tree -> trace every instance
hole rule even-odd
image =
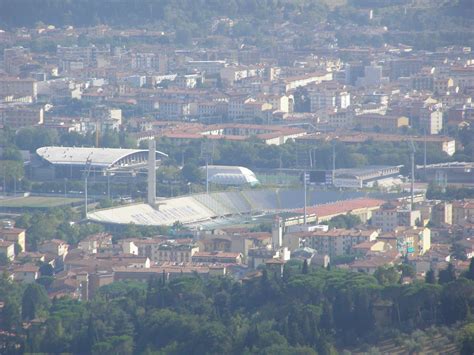
[[[300,86],[300,87],[296,88],[295,92],[294,93],[294,103],[295,109],[294,107],[295,112],[310,112],[311,104],[308,92],[306,88]]]
[[[416,272],[415,268],[411,265],[407,264],[404,263],[404,264],[399,265],[399,269],[402,273],[401,277],[407,277],[412,278],[416,276]]]
[[[20,151],[14,146],[5,147],[1,155],[1,160],[5,160],[22,161],[22,156]]]
[[[175,39],[177,44],[183,45],[187,45],[191,44],[192,40],[192,33],[190,29],[186,28],[181,28],[176,31],[176,37]]]
[[[439,271],[439,283],[441,284],[445,284],[453,281],[456,280],[456,274],[454,265],[451,263],[449,263],[446,269]]]
[[[21,319],[20,314],[20,306],[18,302],[15,298],[9,298],[5,300],[5,303],[1,313],[4,324],[4,329],[9,329],[13,330],[17,328],[20,324]]]
[[[374,272],[374,276],[378,281],[381,285],[388,285],[393,284],[398,282],[400,278],[400,275],[396,268],[392,267],[380,267]]]
[[[28,128],[23,128],[18,131],[15,138],[16,145],[21,149],[28,150],[33,153],[37,148],[45,146],[49,146],[57,144],[59,141],[58,133],[54,130],[41,127],[26,127]]]
[[[48,296],[44,287],[36,283],[30,283],[25,290],[22,299],[22,318],[25,320],[30,320],[35,318],[39,315],[43,314],[49,309],[50,303]]]
[[[92,354],[105,354],[105,353],[121,355],[128,355],[133,354],[133,338],[129,336],[124,335],[122,336],[113,336],[105,341],[99,342],[95,344],[92,349]]]
[[[461,345],[460,355],[469,355],[474,354],[474,323],[469,323],[462,328],[460,333],[459,338]]]
[[[308,274],[308,262],[306,258],[303,263],[302,269],[302,273],[304,274]]]
[[[4,177],[6,182],[9,183],[13,182],[14,180],[17,181],[23,177],[24,175],[23,162],[19,161],[11,160],[0,160],[0,178],[3,179]]]
[[[433,269],[429,269],[431,270],[428,270],[425,276],[425,282],[431,284],[436,284],[436,280],[435,271]]]
[[[198,166],[196,164],[192,163],[186,163],[183,167],[181,171],[181,174],[183,178],[186,182],[194,183],[198,183],[202,181],[202,173]]]
[[[470,280],[474,281],[474,257],[470,259],[470,263],[469,268],[466,274],[466,278],[470,279]]]
[[[54,274],[54,270],[51,264],[43,262],[40,266],[39,270],[42,277],[43,276],[53,276]]]
[[[11,261],[7,256],[5,253],[0,253],[0,266],[5,266],[9,265]]]

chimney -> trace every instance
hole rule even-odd
[[[149,140],[148,151],[148,196],[147,200],[148,204],[154,207],[156,199],[156,142],[154,138]]]

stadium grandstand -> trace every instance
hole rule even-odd
[[[41,176],[52,178],[81,178],[88,165],[90,166],[90,174],[93,175],[103,176],[107,173],[125,173],[140,169],[147,168],[148,150],[108,148],[47,146],[39,148],[35,151],[38,159],[34,167],[36,177]],[[157,151],[157,157],[167,156],[164,153]]]
[[[263,189],[257,190],[235,191],[204,193],[158,200],[155,208],[146,204],[137,204],[107,209],[97,210],[88,214],[88,219],[101,223],[115,225],[133,224],[140,225],[171,225],[177,221],[187,225],[198,226],[213,221],[226,219],[234,221],[242,220],[257,213],[270,214],[285,212],[298,213],[303,206],[304,196],[303,190],[291,189]],[[342,200],[348,201],[364,197],[364,193],[356,192],[312,191],[308,193],[309,205],[317,205],[335,203]],[[336,212],[340,214],[346,207],[352,210],[359,208],[364,208],[364,200],[351,204],[347,203],[343,205],[339,202]],[[371,203],[366,208],[375,208],[373,200],[365,199]]]

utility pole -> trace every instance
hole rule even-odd
[[[307,223],[307,187],[306,174],[306,170],[305,168],[303,172],[304,186],[304,225],[308,224]]]

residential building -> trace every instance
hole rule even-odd
[[[0,100],[1,100],[7,97],[17,98],[22,97],[30,97],[32,101],[35,101],[37,97],[37,82],[32,79],[23,79],[7,77],[0,77]]]
[[[159,111],[158,116],[163,120],[184,120],[188,117],[196,114],[197,105],[186,100],[176,99],[159,99]]]
[[[431,230],[426,227],[397,227],[394,231],[380,234],[378,240],[386,242],[391,246],[393,250],[397,250],[401,254],[415,256],[424,255],[431,247]]]
[[[442,131],[443,127],[443,113],[439,105],[432,106],[426,107],[420,110],[420,114],[419,119],[421,129],[428,134],[432,135],[434,134],[438,134]]]
[[[453,206],[451,203],[447,202],[440,202],[434,206],[433,207],[431,213],[431,217],[430,221],[435,225],[437,226],[441,226],[447,224],[451,225],[453,222]]]
[[[354,122],[356,126],[362,130],[366,131],[389,132],[396,132],[403,127],[409,127],[410,123],[409,118],[404,116],[391,115],[371,114],[364,114],[355,116]]]
[[[50,239],[52,240],[47,240],[42,242],[38,247],[38,251],[46,253],[50,253],[57,256],[62,256],[63,258],[67,255],[69,247],[69,246],[65,241],[57,239]]]
[[[15,106],[9,106],[5,108],[0,108],[0,123],[9,128],[16,130],[25,127],[30,127],[43,124],[44,122],[44,110],[42,106],[33,105]]]
[[[199,247],[189,239],[181,239],[171,240],[159,237],[156,237],[148,239],[135,239],[129,240],[137,246],[138,250],[138,255],[148,257],[153,263],[174,262],[191,262],[192,256],[199,251]]]
[[[341,143],[349,145],[356,145],[364,142],[371,141],[391,143],[406,142],[407,145],[411,141],[418,144],[424,144],[425,140],[429,144],[451,156],[456,152],[456,142],[453,138],[446,136],[405,135],[367,132],[337,132],[335,133],[329,133],[325,134],[321,133],[313,134],[309,134],[299,138],[297,140],[301,142],[305,141],[309,144],[317,144],[321,142],[329,142],[336,140]]]
[[[245,113],[244,106],[245,102],[249,99],[249,95],[245,93],[234,93],[227,95],[229,96],[228,101],[228,111],[227,115],[229,119],[233,121],[237,120],[242,119],[245,117]]]
[[[227,66],[226,60],[192,60],[187,62],[185,66],[188,72],[192,72],[196,71],[201,73],[205,73],[207,75],[216,75],[220,73],[221,69]]]
[[[349,265],[349,270],[356,272],[363,272],[368,274],[373,275],[378,268],[388,266],[392,266],[397,263],[398,255],[395,253],[376,253],[376,254],[366,258],[362,259],[357,259]]]
[[[17,228],[12,227],[14,226],[8,225],[4,225],[4,226],[0,228],[0,239],[2,239],[5,241],[14,242],[12,243],[17,244],[20,246],[21,250],[20,252],[25,252],[26,250],[26,231],[25,229]]]
[[[332,82],[325,82],[318,85],[308,86],[308,94],[310,102],[310,112],[316,112],[323,109],[333,108],[346,109],[351,103],[351,97],[350,93],[346,91],[344,86],[341,86],[336,83]]]
[[[221,276],[225,276],[227,272],[226,266],[222,265],[203,265],[189,264],[183,265],[165,264],[151,267],[147,269],[134,269],[123,267],[117,267],[113,269],[114,273],[114,281],[133,281],[148,282],[152,276],[153,277],[162,278],[164,274],[165,280],[173,279],[178,277],[198,275],[202,277]]]
[[[11,261],[14,260],[15,256],[15,245],[13,242],[9,241],[5,241],[1,239],[0,240],[0,253],[5,255],[7,259]]]
[[[383,69],[381,65],[372,64],[364,67],[364,76],[358,78],[356,82],[356,86],[361,87],[378,87],[383,84],[388,83],[389,79],[383,76]]]
[[[329,81],[333,79],[333,72],[315,72],[307,74],[298,76],[283,78],[280,83],[280,92],[286,93],[291,90],[293,90],[299,87],[303,87],[313,83],[320,83],[324,81]]]
[[[190,243],[165,242],[159,245],[155,254],[156,259],[152,259],[158,263],[168,262],[189,263],[193,260],[194,256],[199,252],[199,248],[196,244]]]
[[[14,266],[13,271],[13,279],[16,281],[24,283],[32,283],[34,282],[38,279],[40,275],[38,266],[33,264],[27,263],[28,264],[23,264]]]
[[[437,94],[445,94],[449,91],[451,91],[454,87],[454,82],[452,78],[443,76],[439,76],[441,77],[436,77],[433,82],[433,92]]]
[[[93,254],[101,252],[108,250],[112,247],[112,235],[108,233],[103,232],[97,234],[91,235],[81,240],[78,244],[78,248],[85,251],[85,252]]]
[[[28,63],[32,60],[31,54],[29,49],[18,46],[19,47],[5,48],[3,54],[5,73],[12,75],[19,75],[21,71],[22,66]]]
[[[311,232],[288,233],[284,235],[283,241],[283,245],[288,247],[292,251],[304,247],[308,247],[317,250],[318,254],[326,254],[332,257],[353,254],[353,247],[361,243],[376,240],[378,236],[378,230],[340,229],[330,229],[332,230],[324,231],[318,230]]]
[[[208,263],[231,264],[242,264],[242,257],[243,257],[241,253],[229,252],[196,252],[192,257],[192,263]]]
[[[378,210],[373,213],[372,218],[372,226],[379,228],[384,232],[388,232],[392,231],[396,229],[400,226],[413,227],[421,223],[421,214],[419,210],[412,210],[408,209],[389,203],[384,205]]]
[[[462,225],[468,223],[474,223],[474,200],[465,200],[463,201],[454,201],[452,205],[452,219],[454,225]]]

